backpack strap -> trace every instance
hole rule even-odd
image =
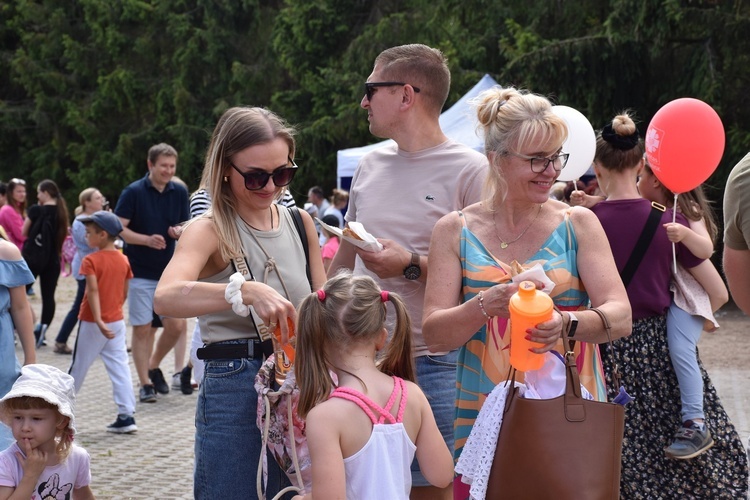
[[[624,287],[627,288],[649,247],[666,207],[655,202],[651,202],[652,209],[649,214],[648,218],[636,244],[625,266],[620,274]]]
[[[299,210],[296,206],[287,208],[291,212],[295,226],[300,238],[304,250],[306,262],[306,273],[310,288],[312,291],[312,283],[311,272],[309,262],[309,244],[303,221]]]

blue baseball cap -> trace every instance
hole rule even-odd
[[[107,211],[101,210],[87,216],[79,216],[78,220],[84,223],[88,222],[92,222],[94,223],[109,234],[113,236],[119,235],[122,231],[123,227],[118,217],[114,213]]]

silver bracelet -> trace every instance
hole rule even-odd
[[[483,291],[480,290],[477,295],[478,297],[478,301],[480,309],[482,313],[485,317],[488,320],[492,318],[486,311],[483,302]]]

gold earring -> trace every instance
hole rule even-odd
[[[228,176],[224,176],[223,178],[223,182],[226,183],[228,182]]]

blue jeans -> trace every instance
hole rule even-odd
[[[66,343],[70,335],[78,322],[78,317],[86,286],[86,282],[84,278],[83,280],[77,280],[77,290],[75,298],[70,310],[66,316],[55,340],[56,343]]]
[[[705,418],[703,407],[703,379],[698,365],[696,347],[702,333],[704,321],[702,317],[691,315],[672,303],[667,314],[667,336],[670,358],[678,380],[681,398],[681,411],[682,421]]]
[[[194,476],[194,497],[199,500],[257,499],[256,476],[262,443],[262,437],[256,423],[257,394],[254,388],[254,379],[263,361],[247,359],[224,359],[220,360],[206,360],[204,377],[200,387],[196,411],[195,467]],[[271,455],[267,455],[268,471],[267,497],[270,498],[290,483]]]
[[[439,429],[452,455],[454,448],[454,429],[456,386],[456,374],[458,349],[442,356],[434,356],[428,355],[415,358],[417,377],[417,382],[427,398]],[[419,487],[432,485],[422,475],[415,457],[411,466],[413,487]]]

